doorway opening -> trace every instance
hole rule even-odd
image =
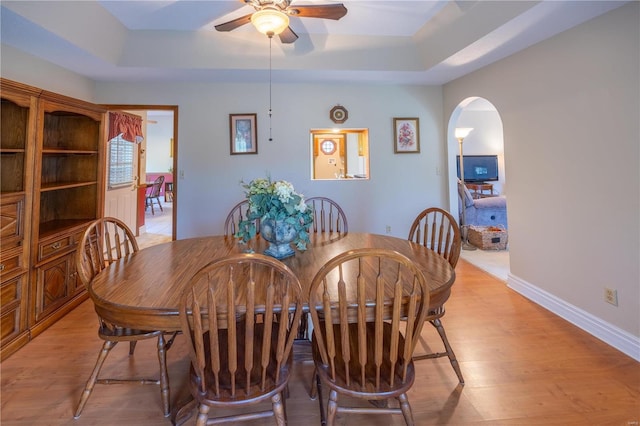
[[[176,239],[176,221],[178,205],[178,185],[176,173],[177,167],[178,140],[177,136],[178,106],[146,105],[107,105],[108,110],[119,110],[140,116],[143,121],[144,140],[137,146],[134,185],[117,191],[108,191],[105,195],[105,216],[112,216],[120,218],[129,218],[128,225],[136,234],[140,247],[144,247],[174,240]],[[159,178],[163,181],[156,198],[149,199],[152,183]]]
[[[506,198],[507,194],[503,125],[498,110],[489,100],[478,97],[470,97],[460,102],[451,115],[448,125],[448,171],[450,210],[461,222],[462,198],[458,195],[459,151],[459,142],[455,137],[455,128],[474,128],[464,140],[464,159],[468,156],[475,156],[479,158],[488,156],[497,157],[497,178],[485,183],[491,190],[474,193],[474,187],[479,187],[478,182],[468,186],[474,198],[487,197],[502,197]],[[462,250],[461,257],[466,260],[506,282],[509,272],[509,252],[508,245],[506,250],[479,250],[470,251]],[[465,176],[469,175],[465,168]]]

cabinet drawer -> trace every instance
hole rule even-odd
[[[2,250],[22,245],[23,235],[23,227],[24,219],[23,215],[24,203],[24,195],[3,195],[0,204],[0,247]]]
[[[7,277],[13,276],[15,274],[26,269],[26,264],[24,256],[24,252],[23,248],[19,247],[14,249],[5,251],[0,253],[0,276],[3,280]]]
[[[45,259],[49,258],[57,254],[62,253],[70,250],[68,249],[74,248],[77,243],[77,236],[74,234],[70,235],[62,236],[56,238],[45,241],[39,243],[38,254],[38,260],[41,261]]]
[[[14,307],[13,309],[3,310],[0,319],[0,334],[1,338],[0,342],[10,341],[13,337],[18,335],[20,331],[19,322],[20,324],[20,310]]]
[[[1,284],[0,291],[0,306],[3,312],[6,307],[14,302],[19,303],[22,297],[22,289],[23,275],[14,279]]]
[[[77,245],[78,244],[79,244],[84,234],[85,230],[84,229],[72,235],[73,244]]]
[[[22,331],[24,322],[22,304],[26,302],[23,301],[25,274],[2,284],[0,288],[0,310],[2,313],[0,321],[0,333],[2,342],[10,340]]]

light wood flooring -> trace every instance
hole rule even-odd
[[[510,258],[508,249],[506,250],[486,250],[478,249],[470,251],[466,250],[461,250],[460,257],[472,264],[489,273],[499,279],[506,282],[510,272]]]
[[[425,360],[417,362],[417,378],[409,396],[417,425],[605,425],[637,426],[640,418],[640,364],[618,351],[508,289],[503,282],[461,259],[457,268],[457,278],[443,321],[467,383],[459,387],[456,376],[447,359]],[[159,388],[149,385],[97,385],[80,418],[74,421],[72,415],[102,343],[96,335],[96,319],[91,301],[87,301],[1,364],[1,426],[26,425],[170,425],[170,420],[162,416]],[[318,404],[307,397],[312,369],[311,362],[297,362],[290,384],[290,397],[286,403],[289,425],[319,425]],[[114,348],[103,369],[106,374],[126,374],[154,376],[158,370],[155,343],[149,341],[139,343],[134,356],[129,358],[125,344]],[[172,401],[184,399],[187,394],[184,377],[189,363],[182,335],[168,354]],[[342,414],[338,416],[338,425],[404,425],[402,416]],[[426,325],[423,335],[426,344],[439,349],[442,344],[432,327]],[[254,425],[273,425],[272,419],[244,423]],[[193,418],[186,424],[194,424]]]
[[[172,202],[164,201],[163,197],[159,197],[163,208],[163,212],[158,209],[156,204],[155,210],[155,214],[152,214],[150,209],[145,210],[145,232],[140,234],[137,239],[141,249],[149,246],[171,241],[172,237],[173,204]]]

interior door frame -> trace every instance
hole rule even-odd
[[[142,110],[154,110],[173,111],[173,161],[172,165],[173,183],[173,198],[172,221],[172,240],[176,240],[177,217],[179,194],[179,185],[177,177],[178,153],[178,145],[179,141],[178,136],[178,105],[159,105],[105,104],[104,106],[108,111],[117,110],[125,110],[129,111]]]

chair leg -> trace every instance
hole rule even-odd
[[[154,207],[154,198],[155,200],[155,201],[158,205],[160,209],[160,211],[163,211],[163,208],[161,203],[159,197],[149,198],[149,202],[151,206],[152,214],[153,215],[155,214]]]
[[[287,399],[289,399],[288,389],[288,385],[285,387],[286,395],[284,391],[283,391],[281,395],[281,399],[284,413],[285,420],[285,424],[289,423],[288,422],[287,415],[287,407],[286,402],[287,404]]]
[[[116,346],[117,342],[105,341],[99,354],[96,363],[92,372],[87,382],[84,390],[73,418],[79,418],[84,407],[90,396],[95,385],[100,371],[109,352],[112,348]]]
[[[330,393],[328,405],[327,410],[327,426],[332,426],[334,425],[338,407],[337,400],[338,398],[336,390],[331,390]]]
[[[285,410],[284,410],[282,398],[280,393],[276,393],[276,394],[272,396],[271,401],[272,399],[272,405],[276,423],[279,426],[286,426],[286,421]]]
[[[464,384],[464,381],[460,367],[455,355],[454,351],[449,343],[443,326],[439,318],[432,321],[431,322],[437,330],[442,340],[445,347],[446,352],[452,366],[459,380],[459,384]]]
[[[314,369],[310,386],[309,396],[312,400],[316,398],[318,389],[317,388],[317,379],[318,381],[317,372],[317,367],[314,367]]]
[[[157,346],[158,350],[159,365],[160,369],[159,373],[160,377],[159,379],[160,385],[161,397],[163,408],[165,418],[170,415],[170,394],[169,381],[166,358],[166,353],[164,335],[160,334],[158,337],[158,342]]]
[[[133,355],[136,347],[137,342],[136,340],[132,340],[131,342],[130,340],[129,356]]]
[[[297,339],[306,340],[310,340],[308,337],[308,314],[303,314],[301,317],[299,327],[298,335]]]
[[[414,424],[414,420],[412,414],[411,408],[407,397],[406,394],[403,394],[398,397],[398,399],[400,403],[400,408],[402,412],[406,422],[407,426],[413,426]]]
[[[318,406],[320,409],[320,424],[323,426],[327,426],[327,417],[325,412],[324,411],[324,407],[322,404],[322,383],[320,380],[320,376],[318,376],[314,370],[313,376],[314,376],[316,381],[315,386],[316,384],[316,390],[318,393]],[[310,385],[313,386],[313,383]]]
[[[206,426],[208,418],[208,415],[210,408],[208,405],[204,404],[199,404],[198,411],[198,415],[196,421],[196,426]]]

